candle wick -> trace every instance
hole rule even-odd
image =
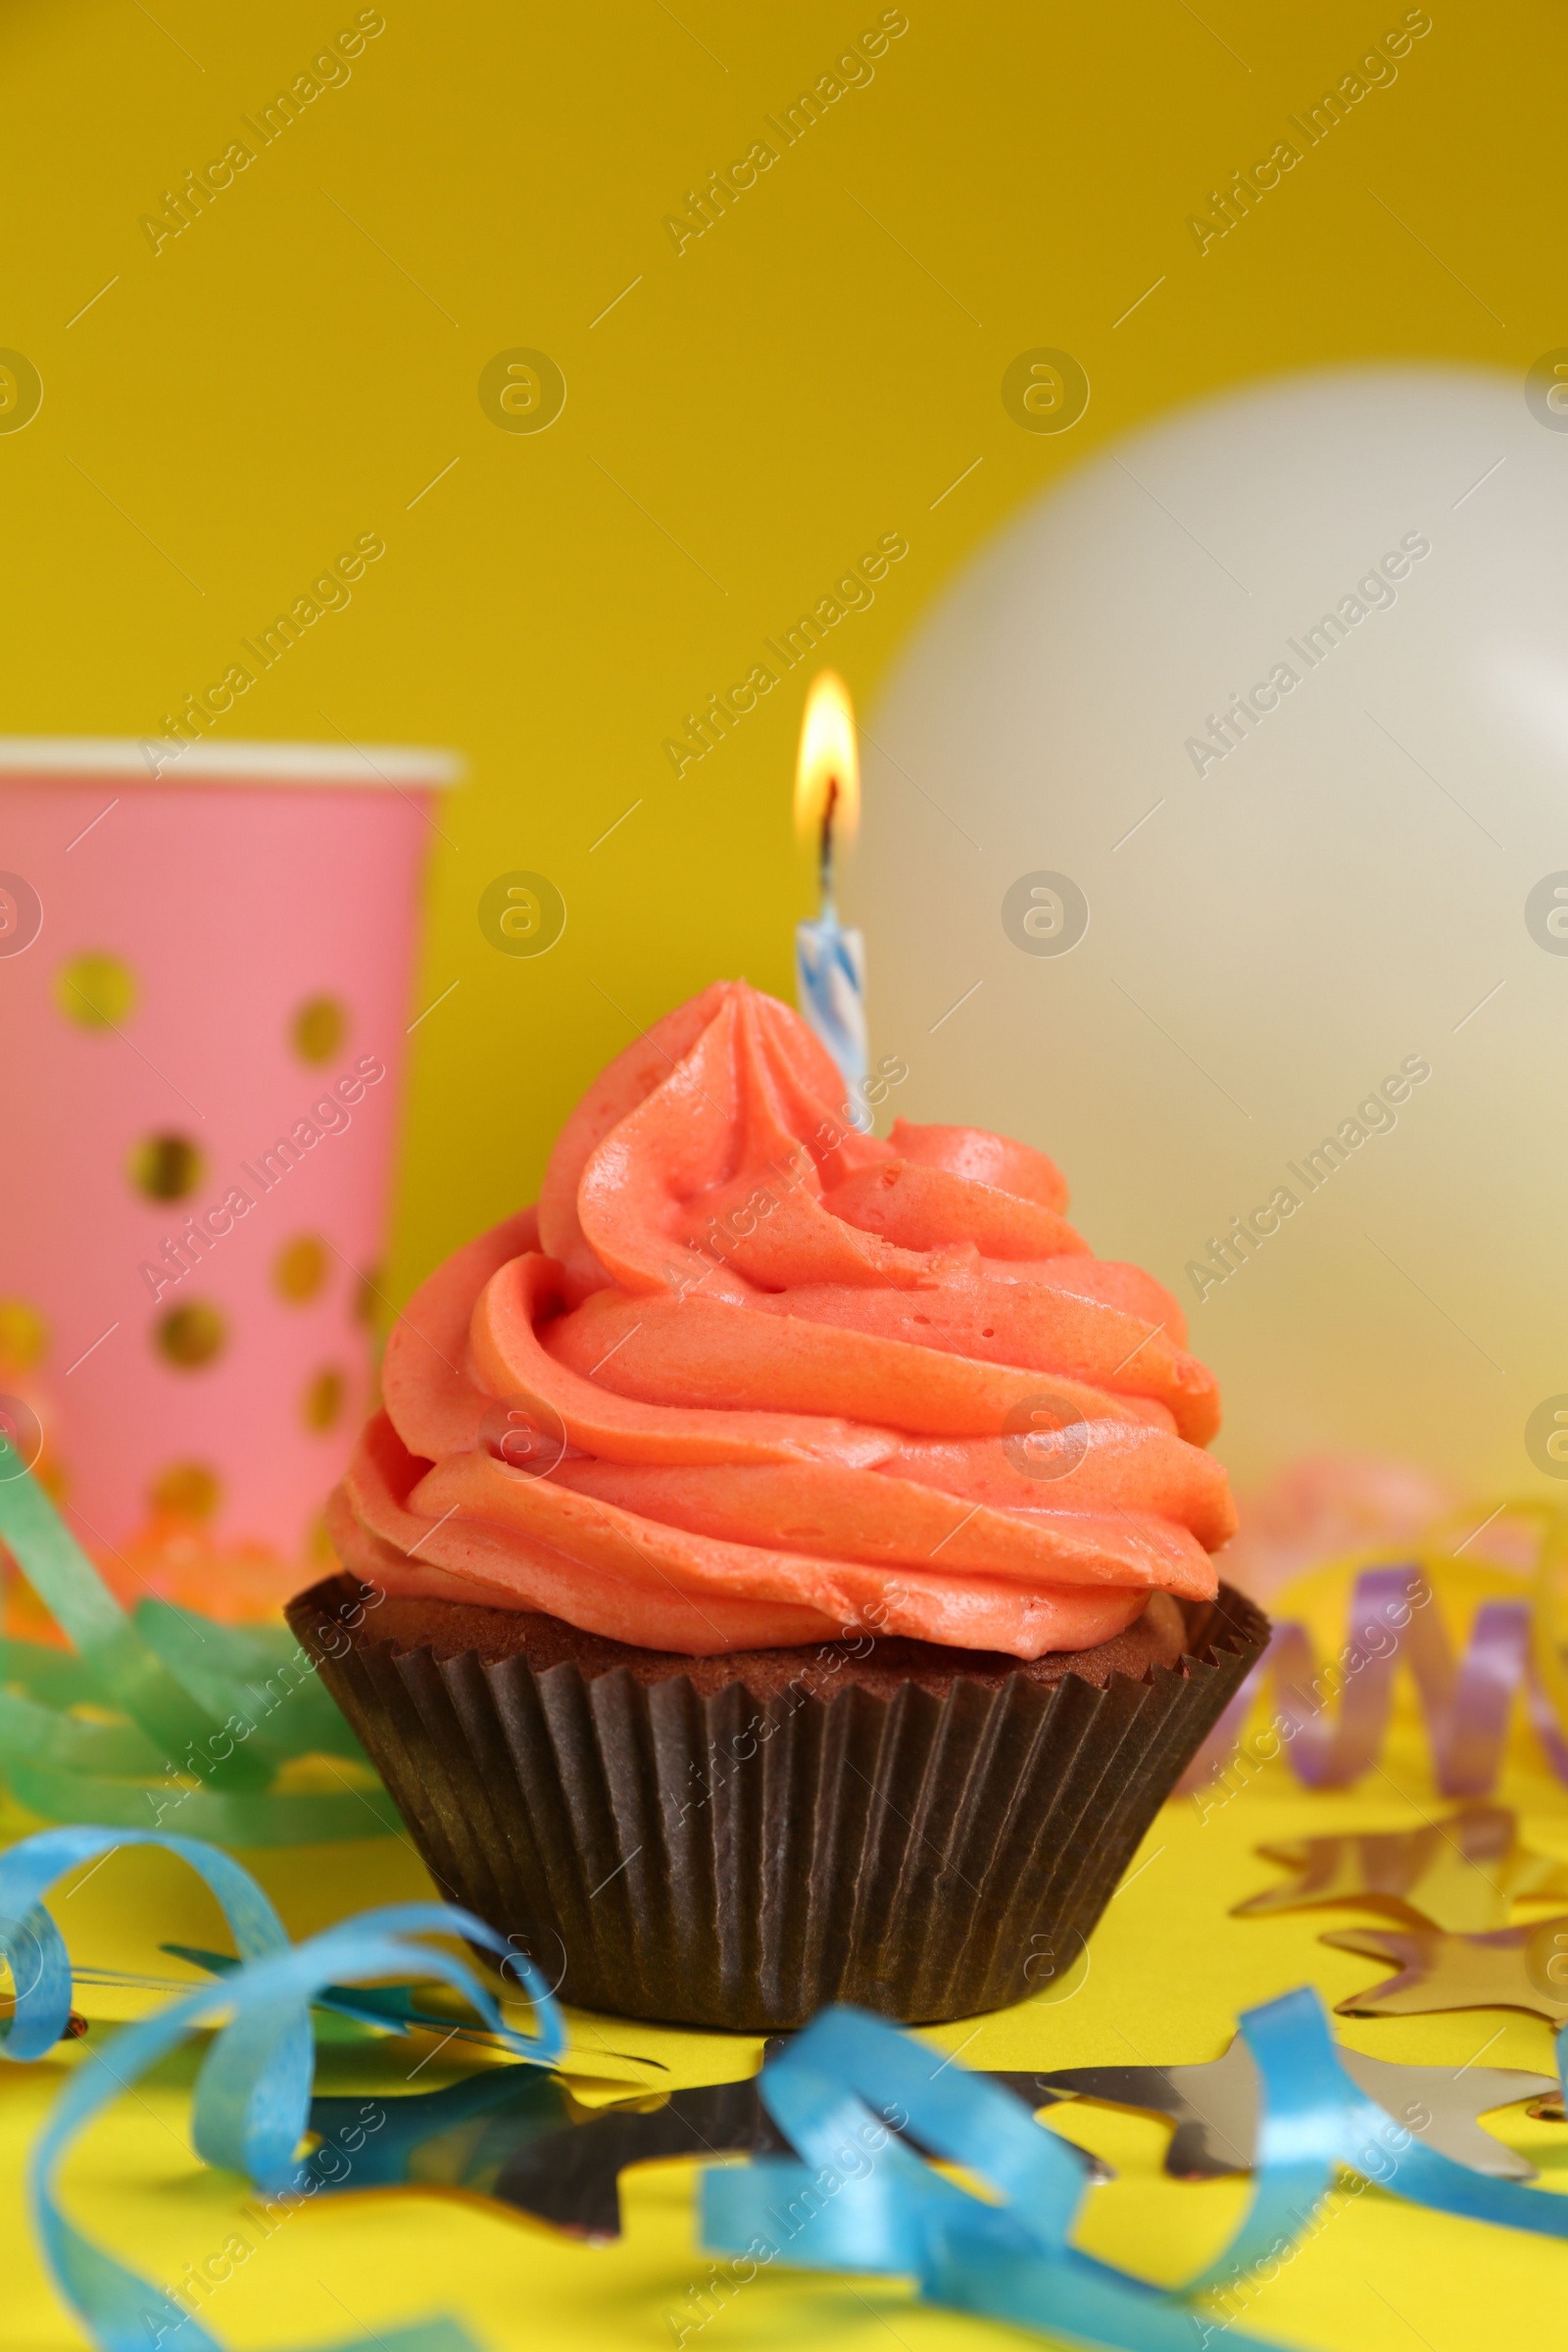
[[[833,840],[833,819],[839,793],[837,776],[830,776],[822,815],[819,852],[819,879],[824,913],[832,910],[834,874]]]

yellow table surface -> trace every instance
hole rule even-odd
[[[973,2066],[1016,2068],[1203,2061],[1224,2050],[1240,2010],[1308,1982],[1331,2003],[1379,1981],[1381,1964],[1325,1947],[1319,1932],[1379,1918],[1353,1906],[1239,1921],[1231,1907],[1281,1875],[1253,1852],[1260,1840],[1409,1826],[1443,1812],[1408,1690],[1384,1762],[1351,1790],[1311,1795],[1276,1761],[1218,1806],[1175,1798],[1159,1814],[1064,1993],[927,2034]],[[540,2352],[674,2345],[710,2269],[694,2236],[694,2166],[661,2160],[623,2177],[624,2238],[609,2246],[578,2245],[525,2217],[467,2194],[396,2188],[345,2193],[298,2210],[198,2306],[209,2328],[233,2347],[323,2344],[444,2310],[463,2317],[482,2344]],[[1245,2326],[1284,2343],[1383,2352],[1472,2352],[1475,2345],[1538,2339],[1568,2276],[1568,2248],[1422,2211],[1371,2190],[1332,2202],[1327,2223],[1249,2304]],[[66,2194],[77,2223],[160,2283],[174,2286],[236,2232],[258,2239],[245,2183],[200,2166],[186,2136],[197,2049],[187,2049],[110,2112],[66,2169]],[[1094,2253],[1169,2281],[1189,2274],[1222,2245],[1242,2213],[1247,2184],[1172,2182],[1159,2171],[1167,2128],[1118,2111],[1069,2104],[1051,2123],[1112,2160],[1118,2179],[1090,2193],[1079,2238]],[[1020,2341],[1008,2330],[915,2303],[904,2283],[774,2271],[760,2273],[685,2338],[710,2352],[901,2345],[910,2352]],[[160,1942],[227,1945],[217,1907],[184,1866],[155,1851],[121,1852],[51,1898],[75,1962],[162,1976],[180,1973]],[[0,2065],[0,2190],[9,2220],[2,2343],[9,2352],[57,2352],[81,2341],[47,2281],[23,2216],[24,2168],[28,2143],[70,2069],[147,1998],[83,1989],[77,2003],[96,2020],[86,2041],[32,2067]],[[298,1937],[368,1905],[432,1893],[412,1848],[393,1837],[358,1844],[244,1855]],[[1347,2045],[1398,2062],[1552,2069],[1547,2024],[1520,2012],[1488,2010],[1407,2019],[1336,2021]],[[588,2073],[636,2081],[640,2058],[662,2058],[663,2087],[740,2076],[757,2062],[755,2038],[684,2034],[571,2011],[572,2062]],[[452,2081],[466,2067],[425,2039],[322,2049],[317,2087],[384,2097]],[[1568,1860],[1568,1795],[1517,1726],[1499,1796],[1516,1806],[1528,1844]],[[1545,2186],[1568,2183],[1568,2131],[1514,2108],[1492,2118],[1492,2128],[1539,2164]],[[1343,1580],[1331,1581],[1322,1624],[1343,1618]],[[1525,1903],[1515,1918],[1544,1917],[1554,1906]]]

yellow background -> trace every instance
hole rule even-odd
[[[593,1071],[650,1018],[719,972],[788,990],[790,928],[812,895],[787,821],[803,669],[677,782],[661,746],[885,531],[903,530],[911,550],[830,647],[862,708],[921,609],[1003,517],[1121,430],[1219,387],[1328,360],[1396,356],[1473,359],[1519,370],[1563,340],[1557,186],[1565,30],[1545,5],[1433,10],[1433,30],[1236,234],[1200,255],[1185,220],[1404,13],[1347,0],[1288,13],[1249,0],[1134,0],[1113,10],[920,4],[874,72],[678,257],[662,223],[712,168],[729,165],[881,10],[803,0],[787,9],[624,0],[588,10],[386,4],[386,28],[202,217],[155,255],[138,221],[302,72],[355,7],[14,0],[1,19],[9,227],[0,335],[43,375],[40,415],[0,444],[7,731],[152,733],[363,531],[381,532],[388,554],[223,722],[228,735],[455,744],[474,780],[438,809],[417,1006],[453,991],[416,1029],[393,1284],[399,1298],[447,1249],[531,1194],[557,1124]],[[591,2257],[530,2228],[431,2199],[369,2200],[304,2221],[212,2321],[237,2344],[323,2340],[442,2304],[465,2308],[494,2344],[580,2344],[589,2293],[608,2345],[671,2342],[663,2314],[701,2273],[684,2243],[686,2174],[658,2172],[633,2188],[626,2246]],[[1150,1838],[1169,1849],[1107,1917],[1098,1978],[1050,2030],[985,2029],[1015,2063],[1115,2061],[1123,2030],[1185,2058],[1217,2051],[1238,2006],[1308,1977],[1337,1994],[1372,1972],[1316,1944],[1311,1922],[1223,1924],[1227,1905],[1266,1876],[1248,1848],[1270,1829],[1321,1827],[1328,1809],[1259,1794],[1200,1837],[1181,1810]],[[1318,2343],[1457,2346],[1551,2324],[1562,2252],[1366,2201],[1293,2266],[1254,2320]],[[95,2227],[172,2269],[222,2238],[232,2184],[192,2173],[174,2084],[121,2112],[78,2168]],[[981,2343],[994,2332],[825,2282],[769,2280],[706,2333],[709,2345]],[[268,1864],[297,1931],[418,1879],[391,1845]],[[1230,2190],[1111,2190],[1102,2242],[1154,2268],[1232,2210]],[[475,920],[485,883],[514,866],[549,874],[570,909],[561,944],[537,961],[495,954]],[[1094,385],[1088,415],[1060,438],[1019,431],[999,397],[1007,362],[1040,344],[1072,351]],[[484,365],[517,345],[549,352],[567,380],[566,409],[547,433],[501,432],[476,397]],[[1468,2057],[1496,2019],[1355,2031],[1388,2055]],[[88,1920],[97,1957],[132,1967],[150,1933],[108,1875]],[[74,2341],[24,2250],[7,2345]],[[0,2079],[9,2179],[56,2071]],[[1491,2058],[1544,2064],[1545,2029],[1513,2019]],[[1153,2128],[1105,2126],[1121,2162],[1156,2160]],[[1564,1839],[1560,1791],[1537,1786],[1537,1842]],[[1377,1783],[1359,1817],[1393,1827],[1411,1813]]]
[[[791,924],[813,895],[787,817],[804,666],[677,782],[662,745],[887,530],[903,530],[911,553],[830,639],[862,710],[918,612],[1004,515],[1120,431],[1224,385],[1332,359],[1463,357],[1519,368],[1562,339],[1554,170],[1565,31],[1550,7],[1437,8],[1432,30],[1234,233],[1200,256],[1186,220],[1405,13],[1344,0],[1301,11],[1145,0],[1113,9],[910,3],[908,31],[715,224],[677,255],[662,222],[711,169],[729,166],[882,10],[804,0],[787,9],[618,0],[592,10],[387,4],[385,31],[188,227],[155,254],[138,222],[299,75],[356,7],[11,3],[1,22],[11,228],[0,340],[38,367],[45,401],[26,430],[0,438],[7,652],[0,724],[16,732],[153,732],[366,529],[383,533],[388,554],[225,717],[220,734],[456,744],[473,780],[438,811],[418,1008],[460,984],[416,1032],[393,1290],[399,1297],[449,1249],[531,1193],[560,1119],[596,1068],[654,1015],[719,973],[789,991]],[[565,936],[541,959],[503,957],[479,934],[476,902],[494,874],[519,866],[549,874],[568,904]],[[1008,361],[1041,344],[1072,351],[1094,386],[1088,414],[1060,437],[1019,430],[999,394]],[[479,408],[480,369],[515,346],[544,349],[565,373],[566,408],[547,432],[504,433]]]

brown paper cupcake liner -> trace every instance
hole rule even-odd
[[[772,1652],[751,1686],[728,1660],[665,1660],[533,1618],[566,1642],[511,1649],[470,1631],[467,1645],[397,1640],[399,1603],[366,1607],[367,1585],[341,1575],[291,1602],[289,1622],[382,1776],[436,1885],[527,1949],[566,2000],[593,2009],[700,2027],[759,2031],[796,2028],[828,2001],[851,2001],[906,2023],[940,2022],[1004,2006],[1044,1989],[1080,1952],[1152,1818],[1268,1640],[1267,1619],[1228,1586],[1212,1603],[1182,1603],[1186,1645],[1178,1662],[1095,1682],[1070,1669],[1048,1681],[1004,1660],[881,1642],[830,1674],[823,1651],[790,1653],[813,1664],[788,1680]],[[939,1659],[940,1674],[898,1669],[912,1651]],[[450,1619],[475,1627],[506,1613],[461,1608]]]

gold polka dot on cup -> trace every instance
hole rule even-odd
[[[180,1369],[200,1368],[213,1360],[223,1348],[227,1332],[220,1310],[207,1301],[195,1300],[165,1312],[156,1326],[156,1346],[167,1362]]]
[[[48,1345],[48,1330],[42,1314],[26,1300],[16,1298],[0,1298],[0,1361],[16,1369],[28,1369],[42,1359]]]
[[[308,1064],[318,1065],[330,1060],[341,1045],[347,1031],[347,1017],[341,1002],[325,994],[309,998],[297,1007],[291,1022],[291,1041],[296,1054]]]
[[[307,1384],[301,1401],[301,1414],[306,1428],[318,1433],[327,1431],[340,1419],[346,1402],[347,1385],[344,1374],[337,1367],[326,1367],[315,1374]]]
[[[196,1189],[201,1177],[203,1163],[199,1150],[189,1139],[176,1133],[163,1132],[143,1136],[132,1149],[128,1161],[128,1176],[134,1189],[148,1199],[169,1201],[186,1198]]]
[[[92,952],[74,956],[59,968],[55,981],[56,1002],[61,1011],[75,1024],[90,1030],[108,1029],[122,1024],[135,1007],[138,992],[135,976],[122,960],[111,955]]]
[[[358,1272],[353,1307],[354,1318],[365,1326],[373,1327],[382,1302],[381,1287],[384,1277],[382,1268],[378,1266]]]
[[[304,1303],[317,1296],[324,1285],[328,1271],[327,1248],[318,1236],[307,1233],[298,1235],[285,1243],[274,1258],[272,1272],[274,1285],[279,1295],[290,1303]]]
[[[206,1464],[194,1460],[171,1464],[152,1481],[148,1491],[148,1500],[155,1510],[200,1520],[210,1519],[216,1513],[220,1496],[220,1483],[217,1474]]]

